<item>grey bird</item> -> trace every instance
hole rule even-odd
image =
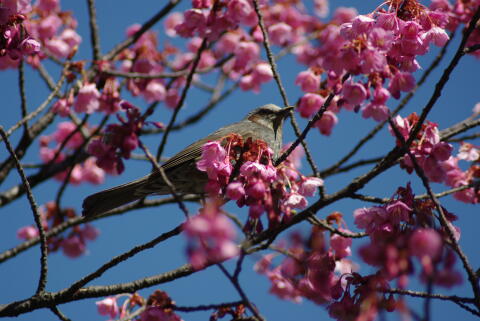
[[[253,140],[260,139],[267,143],[274,153],[274,159],[278,158],[282,145],[282,128],[284,119],[289,115],[293,107],[281,108],[273,104],[267,104],[250,112],[243,120],[221,128],[209,135],[193,143],[172,157],[161,166],[179,194],[204,194],[204,186],[207,181],[207,174],[196,169],[196,163],[201,155],[203,145],[208,142],[218,140],[232,133],[241,135],[245,141],[250,136]],[[83,201],[83,215],[89,217],[100,215],[118,207],[152,194],[161,195],[170,194],[170,190],[163,180],[159,171],[154,171],[148,175],[128,183],[90,195]]]

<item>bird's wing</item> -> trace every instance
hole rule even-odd
[[[235,131],[233,126],[237,124],[231,124],[233,125],[226,126],[188,146],[177,154],[173,156],[162,165],[163,169],[168,170],[173,168],[179,165],[197,158],[201,156],[202,150],[202,146],[209,141],[213,141],[218,140]]]

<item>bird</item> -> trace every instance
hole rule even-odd
[[[161,165],[166,175],[174,186],[177,193],[182,194],[204,194],[204,184],[208,181],[207,173],[199,171],[196,167],[196,162],[200,159],[203,145],[210,141],[220,140],[230,134],[238,134],[245,140],[249,138],[263,140],[273,150],[273,160],[278,158],[282,145],[282,139],[283,123],[294,107],[288,107],[282,108],[274,104],[266,104],[251,111],[240,121],[223,127],[203,138],[198,140],[176,154]],[[152,194],[159,195],[171,194],[171,190],[163,180],[161,174],[157,169],[149,174],[136,180],[88,196],[83,203],[83,217],[94,217]]]

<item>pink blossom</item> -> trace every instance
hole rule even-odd
[[[219,211],[218,204],[213,200],[209,200],[206,204],[204,208],[200,210],[200,214],[189,219],[184,225],[184,231],[189,239],[190,245],[188,253],[191,263],[196,270],[204,267],[207,262],[219,262],[232,257],[238,254],[238,248],[233,241],[236,235],[234,228],[228,219]]]
[[[329,10],[329,4],[327,0],[314,0],[314,10],[315,14],[321,18],[325,18],[328,14]]]
[[[365,33],[369,33],[373,27],[376,20],[366,15],[360,15],[356,17],[355,17],[352,22],[352,31],[357,35]]]
[[[409,240],[409,249],[411,253],[419,258],[428,257],[432,260],[434,260],[438,258],[441,252],[443,246],[443,242],[439,233],[433,229],[427,228],[422,228],[414,231],[412,235]]]
[[[393,97],[397,99],[400,97],[400,91],[407,92],[411,91],[415,88],[416,84],[414,77],[409,73],[401,72],[397,72],[390,81],[388,89]]]
[[[387,214],[388,216],[389,214],[388,220],[390,221],[394,224],[400,224],[401,220],[405,222],[409,220],[412,209],[407,205],[403,202],[399,200],[397,200],[390,203],[385,207]]]
[[[271,265],[273,258],[277,255],[273,253],[271,253],[263,256],[262,257],[260,260],[255,263],[254,267],[254,271],[258,272],[256,273],[264,274],[268,271]]]
[[[320,77],[314,73],[309,69],[301,72],[297,75],[295,82],[295,84],[300,86],[302,91],[307,92],[314,92],[320,89]]]
[[[165,97],[165,102],[168,107],[173,109],[177,107],[180,100],[180,96],[177,89],[173,88],[170,88],[167,92],[166,99]]]
[[[58,100],[57,100],[52,107],[52,111],[58,114],[63,117],[67,117],[69,114],[71,105],[66,98],[62,98]]]
[[[229,184],[226,191],[226,196],[231,199],[233,200],[237,200],[241,198],[245,195],[245,191],[242,183],[238,182],[233,182]]]
[[[86,249],[84,241],[77,235],[72,235],[62,240],[61,245],[62,250],[65,255],[71,258],[75,258],[85,253]]]
[[[234,53],[235,55],[234,70],[241,70],[245,68],[257,60],[259,56],[260,52],[259,45],[253,42],[243,41],[242,40],[236,48]]]
[[[234,21],[244,24],[247,26],[252,27],[256,25],[258,20],[257,16],[251,3],[249,0],[229,0],[227,7],[227,16]]]
[[[302,209],[307,207],[308,203],[304,196],[301,195],[297,193],[291,193],[287,198],[284,203],[284,205],[291,208],[295,208]]]
[[[270,26],[268,29],[269,36],[272,43],[272,44],[276,45],[281,46],[288,44],[292,39],[292,27],[285,23],[281,22]]]
[[[263,181],[258,179],[253,179],[255,180],[250,180],[250,184],[247,186],[246,190],[246,194],[256,199],[261,199],[263,198],[266,191],[266,187]]]
[[[262,63],[257,64],[254,68],[252,74],[253,78],[260,83],[264,83],[268,82],[273,79],[273,72],[269,63],[262,62]]]
[[[220,54],[224,54],[233,53],[240,42],[241,37],[242,37],[241,33],[237,32],[227,32],[220,38],[216,44],[216,51]]]
[[[343,96],[349,106],[354,106],[361,104],[366,98],[367,94],[367,92],[365,88],[362,84],[350,81],[345,83],[342,90]]]
[[[105,171],[99,167],[98,167],[96,163],[96,159],[92,157],[90,157],[84,162],[83,167],[83,176],[82,174],[83,180],[84,180],[93,184],[102,184],[104,181],[105,175]]]
[[[85,224],[83,229],[80,232],[81,236],[87,240],[89,240],[91,241],[96,239],[100,233],[98,229],[89,224]]]
[[[100,301],[96,301],[95,303],[97,306],[98,313],[101,315],[107,316],[107,315],[111,317],[112,319],[117,317],[119,313],[119,309],[117,303],[117,299],[114,297],[108,297]]]
[[[154,80],[149,82],[144,91],[142,91],[142,95],[144,96],[146,101],[150,103],[164,100],[166,96],[166,90],[164,86],[161,82],[157,80]]]
[[[37,28],[40,38],[44,39],[45,40],[51,38],[55,35],[62,24],[62,22],[60,18],[56,14],[52,14],[41,20]]]
[[[96,87],[95,83],[90,84],[86,84],[81,87],[79,91],[75,101],[74,106],[76,112],[84,112],[90,114],[99,109],[100,104],[99,100],[100,94]]]
[[[321,134],[328,136],[330,135],[334,126],[338,123],[338,119],[336,115],[332,112],[327,110],[324,114],[323,114],[321,119],[315,123],[315,128],[316,126],[319,130]]]
[[[68,137],[69,139],[65,146],[70,148],[75,149],[82,145],[84,141],[82,134],[78,131],[70,137],[69,136],[77,129],[77,125],[69,121],[61,122],[57,124],[57,130],[53,133],[52,137],[56,142],[60,144],[64,142]]]
[[[180,24],[184,22],[183,14],[179,12],[172,12],[166,19],[164,23],[165,31],[166,35],[170,37],[175,37],[177,34],[175,30],[175,27]]]
[[[55,57],[60,58],[66,58],[70,53],[71,48],[70,47],[67,42],[57,38],[54,38],[47,41],[46,40],[45,46]]]
[[[352,243],[352,239],[350,238],[343,237],[337,234],[335,234],[331,236],[330,240],[330,244],[331,248],[335,251],[335,258],[337,259],[341,259],[351,255],[351,249],[350,247]]]
[[[71,49],[70,50],[74,47],[80,44],[82,39],[80,35],[74,30],[70,28],[66,28],[68,29],[63,30],[59,38],[63,41],[68,44]]]
[[[296,302],[301,302],[301,297],[299,292],[291,281],[283,276],[279,268],[275,268],[275,269],[266,273],[267,277],[271,280],[271,287],[269,292],[277,296],[282,299],[289,300]]]
[[[36,3],[37,8],[42,11],[48,12],[55,11],[59,11],[60,7],[59,4],[59,0],[38,0]]]
[[[472,144],[463,142],[460,147],[459,153],[457,155],[458,158],[463,160],[470,161],[477,161],[480,157],[480,152],[478,148],[477,148],[473,145]]]
[[[24,226],[17,230],[17,238],[25,240],[29,240],[39,236],[39,232],[37,228],[33,226],[29,225],[30,226]]]
[[[298,193],[304,196],[314,196],[316,191],[318,187],[323,186],[324,181],[322,179],[315,177],[309,177],[303,180]]]
[[[378,104],[374,104],[373,102],[368,104],[362,108],[362,117],[365,118],[372,118],[376,121],[383,121],[387,119],[388,119],[389,111],[388,107],[384,105]]]
[[[347,22],[351,22],[358,14],[357,10],[355,8],[351,7],[338,7],[333,14],[333,16],[332,20],[338,23],[338,24],[342,24]]]
[[[310,117],[317,112],[321,108],[324,103],[325,99],[321,96],[317,94],[311,93],[306,93],[306,94],[302,96],[298,105],[297,109],[302,117],[308,118]],[[325,113],[322,117],[322,118],[325,117]]]
[[[40,50],[41,46],[39,42],[32,38],[27,37],[21,42],[20,47],[22,54],[27,55],[38,53]]]

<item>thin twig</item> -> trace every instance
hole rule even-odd
[[[265,320],[260,314],[258,310],[250,301],[241,287],[237,279],[234,278],[221,263],[217,263],[219,264],[216,264],[224,274],[230,281],[241,297],[245,304],[250,310],[257,319],[263,321]]]
[[[172,127],[176,120],[178,114],[180,110],[184,103],[194,75],[200,61],[201,56],[207,45],[207,38],[204,38],[194,60],[190,71],[187,77],[185,87],[184,87],[180,98],[175,109],[172,114],[171,118],[163,136],[157,152],[156,159],[159,160],[162,155],[165,146],[170,132]]]
[[[95,0],[87,0],[89,19],[90,35],[92,50],[92,56],[94,61],[99,61],[101,56],[100,44],[100,40],[98,26],[96,19],[96,13]]]
[[[27,108],[26,94],[25,87],[25,78],[24,67],[24,63],[23,59],[20,59],[18,70],[18,75],[19,87],[21,103],[21,113],[22,119],[26,117],[28,113]],[[26,120],[23,125],[24,125],[24,129],[27,134],[28,134],[29,127],[28,129],[28,123]]]
[[[101,215],[90,218],[87,218],[78,216],[68,220],[54,227],[46,232],[46,238],[49,239],[50,237],[58,235],[69,228],[85,223],[101,219],[126,213],[133,210],[152,207],[156,207],[167,204],[175,203],[177,201],[172,197],[168,197],[168,198],[140,201],[122,206]],[[28,240],[0,254],[0,263],[12,258],[30,248],[36,245],[40,242],[40,237],[38,236]],[[183,195],[183,201],[195,202],[201,199],[196,195]]]
[[[143,143],[143,142],[139,140],[139,146],[144,152],[146,156],[159,174],[161,175],[161,178],[168,188],[170,193],[176,201],[179,207],[182,211],[188,220],[189,214],[188,210],[186,207],[181,196],[177,192],[175,187],[166,175],[165,171],[158,163],[147,147]]]
[[[52,92],[49,94],[47,98],[36,110],[24,117],[18,122],[7,130],[6,133],[7,137],[8,137],[17,129],[25,123],[32,119],[42,112],[54,98],[61,87],[65,78],[64,74],[62,72],[62,75]]]
[[[62,321],[72,321],[60,311],[56,305],[55,305],[51,307],[50,306],[50,310]]]
[[[145,250],[152,248],[158,244],[172,237],[180,234],[182,230],[182,225],[180,225],[169,231],[162,234],[154,239],[150,241],[137,246],[126,252],[122,254],[115,257],[108,262],[104,264],[99,268],[95,271],[89,274],[73,284],[67,289],[65,290],[66,294],[63,295],[68,296],[76,292],[85,285],[95,279],[100,277],[104,273],[108,270],[126,260]]]
[[[259,25],[263,36],[263,42],[267,57],[272,70],[273,76],[276,82],[285,106],[290,106],[286,92],[281,80],[281,79],[269,41],[269,37],[259,5],[258,0],[253,0],[254,7],[259,21]],[[305,139],[300,133],[300,129],[296,121],[293,109],[290,113],[290,121],[295,134],[297,138],[295,142],[290,146],[287,152],[283,153],[280,158],[275,161],[275,166],[277,166],[286,159],[291,152],[301,143],[304,149],[307,160],[315,176],[318,176],[318,169],[314,161]]]
[[[40,275],[36,293],[37,294],[43,293],[45,289],[47,281],[48,265],[48,250],[46,240],[45,231],[41,219],[37,204],[34,197],[28,181],[26,177],[23,169],[19,161],[3,127],[0,124],[0,134],[3,139],[7,149],[11,155],[15,162],[18,172],[27,191],[27,195],[34,218],[36,226],[39,232],[41,243],[41,256],[40,260],[41,266]]]

